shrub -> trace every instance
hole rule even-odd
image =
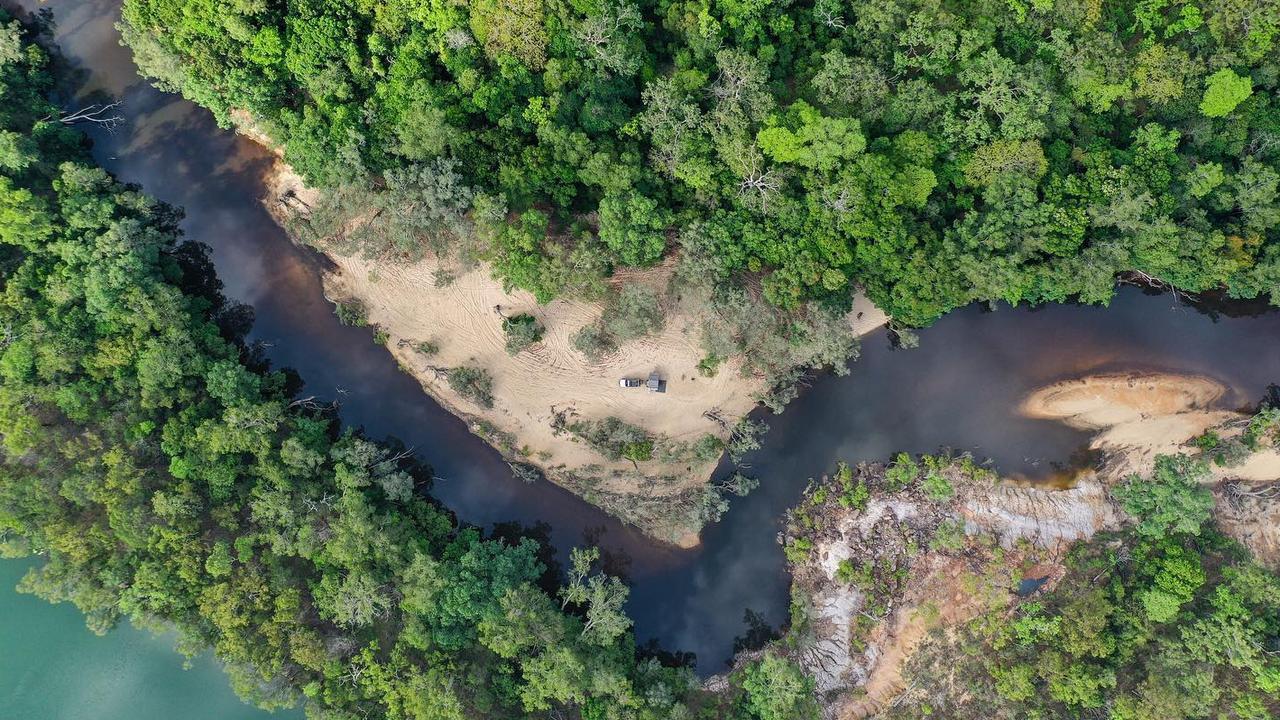
[[[1218,447],[1221,441],[1221,438],[1218,433],[1212,430],[1208,430],[1191,440],[1193,445],[1203,451],[1211,451]]]
[[[567,429],[609,460],[629,459],[633,461],[651,460],[655,441],[643,428],[629,424],[613,416],[597,421],[585,420],[572,423]]]
[[[812,541],[806,538],[795,538],[785,546],[784,553],[789,563],[793,565],[800,565],[806,562],[812,549],[813,545]]]
[[[460,366],[449,370],[447,380],[451,388],[460,395],[487,408],[493,408],[492,379],[489,373],[485,369],[466,366]]]
[[[922,485],[923,491],[928,498],[936,502],[942,502],[948,500],[954,495],[954,489],[940,468],[932,468],[927,472]]]
[[[367,314],[366,310],[362,304],[356,301],[335,302],[335,314],[342,325],[360,327],[367,325]]]
[[[930,542],[930,549],[954,552],[963,548],[965,543],[964,520],[950,519],[939,523]]]
[[[867,485],[863,480],[859,480],[856,484],[848,484],[844,487],[843,491],[838,500],[842,507],[853,509],[860,512],[866,509],[870,496],[870,491]]]
[[[451,270],[444,268],[438,268],[432,274],[434,287],[438,289],[443,289],[453,284],[457,278],[456,274]]]
[[[889,489],[895,491],[904,489],[914,483],[919,471],[919,467],[915,460],[906,452],[897,454],[892,464],[885,471],[885,479]]]
[[[571,340],[573,347],[589,359],[593,361],[598,361],[616,350],[617,346],[613,338],[597,323],[585,326],[573,335]]]
[[[603,330],[611,336],[616,344],[620,344],[660,330],[663,325],[663,317],[657,293],[649,286],[637,284],[629,284],[623,286],[617,295],[608,303],[600,320]]]
[[[509,318],[505,318],[503,322],[503,328],[506,335],[506,349],[508,353],[514,355],[540,341],[543,336],[544,328],[531,314],[520,314]]]
[[[874,577],[873,568],[870,564],[858,565],[850,557],[839,562],[835,577],[838,582],[848,585],[855,585],[864,589],[870,589],[874,583]]]
[[[693,456],[697,459],[706,462],[716,460],[724,453],[726,445],[720,438],[710,433],[706,433],[695,442],[692,449]]]
[[[1157,456],[1155,469],[1151,478],[1142,478],[1136,475],[1131,476],[1126,484],[1113,489],[1112,494],[1123,506],[1126,512],[1138,519],[1137,532],[1143,536],[1158,538],[1173,533],[1199,534],[1201,525],[1209,518],[1214,502],[1213,494],[1200,483],[1211,475],[1206,464],[1183,455]]]
[[[653,455],[654,445],[653,441],[646,439],[628,443],[623,446],[620,453],[621,457],[630,460],[634,463],[651,460]]]
[[[746,705],[751,717],[761,720],[803,720],[819,718],[819,709],[813,694],[814,681],[795,663],[772,653],[767,653],[758,661],[745,668],[742,686],[746,694]]]
[[[711,378],[718,374],[719,366],[724,362],[725,358],[721,356],[709,354],[702,358],[697,365],[698,373],[704,377]]]

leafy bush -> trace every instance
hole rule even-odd
[[[930,542],[931,549],[952,552],[962,549],[965,544],[965,522],[960,519],[949,519],[941,522],[935,529]]]
[[[798,665],[772,652],[768,652],[757,661],[747,666],[743,672],[742,685],[745,692],[745,706],[748,716],[760,720],[816,720],[819,716],[819,708],[814,696],[814,680],[805,675]]]
[[[576,421],[568,426],[569,431],[607,458],[611,460],[629,459],[635,461],[651,460],[654,446],[654,439],[643,428],[629,424],[616,417],[611,416],[599,421],[585,420]]]
[[[614,338],[610,335],[596,322],[583,327],[573,335],[571,340],[573,347],[589,359],[593,361],[598,361],[616,350],[617,346]]]
[[[1114,488],[1111,493],[1123,506],[1127,512],[1138,520],[1137,532],[1144,536],[1161,537],[1170,533],[1198,534],[1202,525],[1208,518],[1214,504],[1212,493],[1201,484],[1210,474],[1206,463],[1183,455],[1157,457],[1154,472],[1149,479],[1133,474],[1125,484]]]
[[[794,538],[784,547],[784,553],[789,563],[793,565],[800,565],[806,562],[813,547],[812,541],[806,538]]]
[[[492,408],[494,403],[492,391],[492,377],[485,369],[466,366],[460,366],[450,369],[447,375],[447,381],[452,389],[463,397],[487,408]]]
[[[505,346],[508,353],[513,355],[542,340],[544,328],[531,314],[520,314],[504,319],[503,328],[507,338]]]
[[[698,371],[701,376],[709,378],[713,378],[718,373],[719,369],[725,358],[714,355],[705,355],[699,362],[697,366]]]
[[[617,349],[618,345],[662,329],[664,319],[656,292],[646,285],[636,284],[627,284],[609,299],[599,320],[580,329],[572,338],[573,346],[591,360],[598,360]]]
[[[347,326],[362,327],[368,324],[367,317],[367,313],[363,305],[357,301],[335,302],[335,313],[340,323]]]
[[[919,466],[910,454],[904,453],[898,453],[893,462],[885,469],[885,478],[887,486],[890,491],[898,491],[913,485],[919,473]]]
[[[657,331],[663,327],[664,319],[657,293],[650,286],[639,284],[625,284],[607,305],[600,320],[603,329],[618,345]]]
[[[936,502],[942,502],[951,498],[955,492],[953,486],[941,470],[931,468],[926,473],[922,485],[922,489],[928,498]]]

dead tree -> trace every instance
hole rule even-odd
[[[1179,289],[1172,283],[1158,278],[1140,270],[1131,270],[1120,274],[1120,282],[1170,291],[1175,301],[1182,299],[1193,302],[1199,300],[1196,295]]]
[[[1242,510],[1249,499],[1257,499],[1262,500],[1280,498],[1280,484],[1273,484],[1263,487],[1254,487],[1247,483],[1240,481],[1235,481],[1226,484],[1225,493],[1229,503],[1237,510]]]
[[[839,15],[826,8],[819,8],[815,11],[820,21],[827,27],[840,31],[846,30],[847,26],[843,18]]]
[[[57,118],[63,125],[73,125],[83,123],[95,124],[109,131],[113,131],[125,122],[125,117],[116,111],[123,104],[121,100],[113,103],[105,104],[96,103],[74,111],[64,110],[57,113]],[[44,117],[45,121],[54,120],[54,115]]]

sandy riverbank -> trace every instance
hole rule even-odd
[[[1113,373],[1096,375],[1056,383],[1031,393],[1021,406],[1021,412],[1028,417],[1057,420],[1078,428],[1096,431],[1090,447],[1105,452],[1107,459],[1103,473],[1109,480],[1118,480],[1130,474],[1149,472],[1157,455],[1193,452],[1187,443],[1211,428],[1225,439],[1237,434],[1246,415],[1220,406],[1229,388],[1210,377],[1169,373]],[[1214,480],[1235,479],[1253,481],[1280,480],[1280,454],[1272,447],[1252,454],[1243,464],[1230,467],[1212,466]]]
[[[484,265],[460,275],[449,285],[437,288],[432,277],[441,264],[432,258],[403,266],[356,257],[331,256],[337,268],[324,279],[330,300],[360,303],[370,323],[386,334],[388,349],[429,394],[468,422],[512,460],[535,466],[547,477],[592,499],[639,497],[648,502],[669,497],[675,507],[691,501],[685,496],[707,482],[718,461],[652,460],[634,465],[629,460],[610,460],[562,429],[565,421],[617,418],[677,444],[694,442],[708,433],[724,439],[727,431],[708,412],[733,421],[751,411],[766,388],[763,379],[742,374],[740,362],[731,358],[709,379],[697,370],[706,352],[699,346],[699,320],[673,307],[665,309],[667,320],[661,332],[629,342],[595,363],[571,347],[573,334],[600,317],[602,305],[561,299],[540,306],[528,291],[506,291]],[[463,366],[482,367],[493,379],[494,407],[487,408],[459,395],[436,369]],[[502,316],[532,314],[545,329],[542,341],[514,356],[506,351]],[[669,262],[655,269],[619,273],[610,282],[644,283],[663,290],[673,264]],[[854,331],[863,334],[883,324],[885,317],[861,297],[849,320]],[[661,538],[687,547],[697,543],[696,537],[675,524],[641,527]],[[645,378],[655,371],[667,382],[663,394],[618,386],[621,378]],[[430,355],[417,350],[424,341],[438,349]]]
[[[1195,454],[1201,452],[1190,441],[1209,430],[1226,442],[1243,432],[1249,416],[1219,406],[1228,389],[1210,377],[1170,374],[1107,374],[1066,381],[1043,388],[1029,396],[1021,409],[1028,416],[1060,420],[1077,427],[1098,431],[1091,445],[1104,453],[1106,460],[1100,474],[1108,483],[1122,482],[1129,474],[1150,472],[1157,454]],[[1211,484],[1216,498],[1215,519],[1221,531],[1245,545],[1264,566],[1280,568],[1280,453],[1273,442],[1230,464],[1209,463]]]
[[[324,279],[326,294],[334,302],[353,302],[362,307],[368,322],[384,334],[387,348],[434,399],[468,422],[474,431],[500,450],[509,461],[536,467],[543,475],[642,528],[659,539],[688,547],[698,543],[695,505],[717,462],[681,457],[646,461],[610,460],[563,429],[566,422],[614,417],[667,440],[667,446],[691,443],[710,433],[724,440],[727,430],[712,414],[731,423],[751,412],[766,387],[762,378],[745,375],[737,358],[725,361],[712,378],[699,374],[698,365],[705,355],[700,345],[700,320],[669,300],[662,331],[627,343],[599,361],[591,361],[572,347],[573,334],[602,315],[601,304],[561,299],[540,306],[528,291],[506,291],[483,264],[464,272],[443,263],[455,279],[442,287],[434,279],[443,262],[432,256],[418,262],[401,263],[328,253],[335,267]],[[453,391],[441,371],[464,365],[483,369],[492,377],[494,404],[489,409]],[[263,199],[278,220],[288,209],[278,199],[290,195],[310,205],[316,196],[282,161],[267,181],[269,196]],[[503,316],[532,314],[545,329],[542,341],[513,356],[506,351]],[[663,295],[675,261],[671,259],[656,268],[617,272],[611,283],[646,283]],[[847,318],[852,332],[860,336],[884,325],[888,318],[861,295]],[[618,386],[621,378],[646,378],[655,371],[667,382],[665,394]],[[244,134],[262,143],[262,134],[243,129]],[[421,351],[428,342],[435,352]]]

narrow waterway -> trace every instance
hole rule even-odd
[[[621,558],[634,592],[629,606],[640,640],[657,639],[664,649],[695,652],[703,673],[723,668],[749,608],[775,626],[787,617],[787,579],[776,538],[779,518],[812,477],[828,471],[837,460],[877,460],[899,450],[925,452],[948,446],[990,461],[1003,472],[1042,476],[1082,447],[1083,436],[1059,425],[1021,418],[1013,411],[1026,391],[1057,378],[1095,369],[1134,367],[1208,373],[1232,385],[1238,405],[1255,401],[1280,374],[1280,314],[1217,319],[1163,297],[1126,289],[1109,308],[963,309],[922,333],[920,349],[894,352],[882,331],[864,339],[862,356],[848,378],[822,377],[782,416],[770,418],[764,448],[746,461],[763,482],[754,494],[735,503],[723,522],[706,530],[702,547],[686,552],[658,545],[548,482],[525,484],[514,479],[500,457],[424,394],[365,330],[341,326],[321,294],[319,257],[290,243],[258,203],[272,157],[258,146],[216,126],[209,114],[176,97],[157,92],[140,79],[114,28],[118,0],[54,0],[58,42],[69,62],[83,72],[66,104],[81,105],[96,94],[122,99],[128,124],[113,133],[94,132],[95,158],[118,177],[186,210],[187,236],[208,244],[229,297],[254,305],[257,319],[251,339],[265,343],[274,364],[295,368],[307,382],[306,393],[341,401],[342,419],[377,436],[395,435],[419,451],[441,478],[433,492],[469,523],[547,523],[550,539],[561,551],[589,540]],[[92,637],[69,607],[49,607],[9,591],[24,566],[8,561],[0,566],[0,596],[0,708],[24,707],[23,719],[92,717],[98,720],[267,717],[248,708],[221,710],[230,692],[208,659],[177,681],[178,659],[162,639],[147,639],[127,627],[102,639]],[[114,678],[149,704],[90,707],[82,704]],[[172,691],[198,709],[176,713],[163,708]],[[25,628],[43,623],[65,641],[60,646]],[[64,679],[56,687],[33,682],[29,668]],[[93,673],[82,669],[104,655],[112,661]]]

